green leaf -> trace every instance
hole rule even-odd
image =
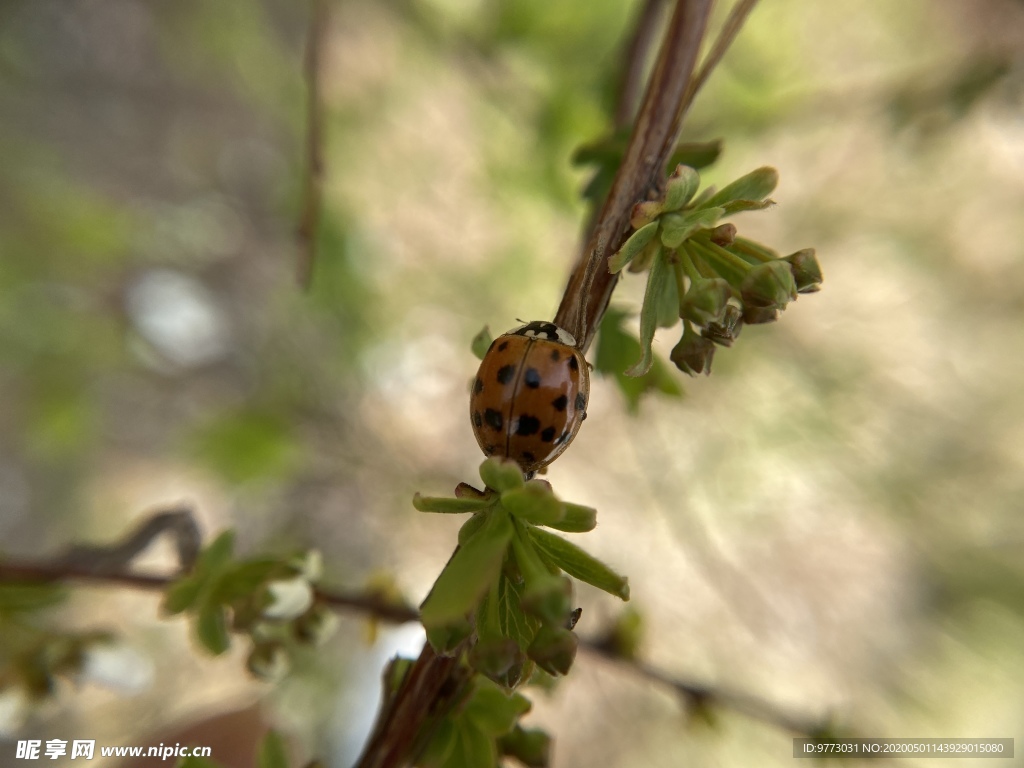
[[[428,628],[445,626],[461,619],[476,606],[501,572],[504,556],[513,533],[512,523],[507,512],[496,508],[487,513],[487,519],[478,531],[467,540],[454,554],[436,581],[421,610],[421,622]]]
[[[565,516],[560,520],[554,523],[548,523],[547,526],[564,532],[579,533],[591,531],[596,527],[596,509],[590,507],[564,502]]]
[[[623,245],[618,252],[610,258],[608,268],[611,273],[619,272],[632,261],[634,257],[644,249],[654,238],[657,233],[659,226],[658,222],[653,221],[636,230]]]
[[[684,207],[691,199],[699,187],[700,181],[699,175],[695,169],[686,165],[679,165],[666,183],[664,206],[666,211],[677,211]]]
[[[289,764],[286,745],[280,734],[274,730],[269,730],[261,742],[257,759],[257,768],[288,768]]]
[[[458,743],[459,733],[453,720],[449,717],[442,720],[437,726],[421,759],[424,768],[438,768],[445,765],[454,752]]]
[[[458,533],[458,543],[460,546],[464,544],[481,528],[488,518],[487,514],[483,512],[477,512],[463,524]]]
[[[203,605],[199,612],[195,626],[196,636],[201,645],[214,655],[220,655],[230,648],[230,637],[228,632],[226,612],[223,606],[216,602],[211,601]]]
[[[0,614],[9,615],[39,611],[56,605],[64,601],[68,597],[69,591],[65,587],[54,584],[8,583],[0,585]]]
[[[760,201],[767,197],[777,186],[779,177],[775,168],[765,166],[753,171],[727,185],[703,203],[704,207],[720,206],[728,202],[737,200],[752,201]]]
[[[496,457],[492,457],[485,460],[481,465],[479,470],[481,478],[489,488],[502,492],[523,486],[525,482],[521,468],[513,460]]]
[[[538,528],[529,528],[529,535],[540,551],[561,569],[571,576],[627,601],[629,597],[628,579],[616,573],[610,568],[577,546],[555,535]]]
[[[658,318],[658,313],[661,294],[665,289],[665,282],[673,282],[664,252],[654,259],[649,274],[645,296],[640,318],[640,333],[641,359],[624,372],[629,376],[641,376],[649,372],[653,363],[653,354],[652,345]]]
[[[465,719],[483,733],[493,738],[501,736],[511,732],[521,716],[527,713],[531,707],[529,700],[518,694],[506,692],[496,684],[481,676],[477,676],[474,682],[476,689],[466,706],[464,712]]]
[[[661,228],[661,240],[664,246],[670,249],[675,249],[699,230],[714,227],[724,213],[724,209],[720,207],[705,207],[683,213],[666,214],[660,218]]]
[[[548,483],[540,480],[531,480],[522,487],[504,492],[501,497],[502,506],[510,513],[519,519],[529,523],[541,525],[549,525],[563,519],[565,515],[565,505],[557,499]]]
[[[483,360],[494,339],[490,334],[488,326],[484,326],[482,330],[475,335],[471,342],[471,348],[472,352],[478,359]]]
[[[625,398],[628,411],[635,414],[638,409],[640,398],[649,391],[657,391],[672,397],[682,397],[682,388],[667,366],[656,356],[649,372],[641,377],[626,376],[625,371],[641,355],[641,348],[638,340],[624,329],[623,321],[628,314],[616,307],[609,307],[602,322],[594,362],[596,371],[612,377]]]
[[[479,511],[491,505],[490,500],[478,499],[455,498],[441,497],[426,497],[416,493],[413,498],[413,505],[416,510],[423,512],[458,514]]]
[[[279,576],[290,579],[294,571],[280,561],[270,558],[259,558],[233,564],[225,568],[210,594],[222,603],[229,603],[248,597],[262,587],[272,576]]]
[[[724,216],[747,211],[753,211],[764,210],[775,205],[775,201],[770,199],[758,200],[751,200],[741,199],[723,203],[721,207],[724,212]]]
[[[454,755],[445,765],[451,768],[497,768],[498,757],[496,744],[494,739],[464,720],[460,724],[459,733],[459,745]]]
[[[175,615],[190,609],[195,603],[203,587],[203,582],[194,577],[186,577],[172,583],[165,592],[162,610],[169,615]]]
[[[713,164],[721,154],[723,144],[719,139],[710,142],[690,143],[683,143],[677,144],[670,159],[668,166],[673,168],[681,164],[700,170]]]
[[[200,554],[196,567],[196,574],[205,576],[219,572],[227,565],[233,555],[235,532],[229,528],[220,534]]]
[[[538,619],[525,613],[522,608],[522,597],[523,585],[514,581],[503,575],[499,583],[497,611],[497,616],[501,635],[515,640],[524,653],[526,649],[532,641],[541,623]]]

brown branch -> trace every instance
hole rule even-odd
[[[297,233],[299,248],[297,271],[298,282],[305,289],[310,288],[317,255],[317,242],[322,208],[324,168],[323,133],[323,112],[321,78],[323,43],[328,24],[327,0],[310,0],[310,15],[307,33],[304,66],[304,76],[307,91],[306,116],[305,170],[300,217]]]

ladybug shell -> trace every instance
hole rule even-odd
[[[572,338],[551,323],[535,322],[500,336],[490,346],[481,364],[474,383],[470,403],[470,413],[475,436],[485,455],[507,457],[517,462],[525,473],[532,473],[554,461],[568,446],[575,436],[585,418],[589,392],[589,368],[581,353],[561,338]]]

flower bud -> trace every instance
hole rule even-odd
[[[680,310],[681,317],[692,322],[696,325],[702,327],[722,319],[729,300],[732,296],[733,292],[727,281],[721,278],[697,279],[692,281],[682,300]]]
[[[297,576],[293,578],[274,581],[267,584],[266,590],[270,601],[268,605],[263,608],[262,615],[266,618],[286,621],[296,618],[306,612],[313,603],[313,592],[309,582],[303,576]]]
[[[325,606],[320,604],[316,604],[295,622],[294,631],[297,639],[311,645],[318,646],[324,643],[337,629],[340,621],[337,615]]]
[[[716,227],[710,231],[710,241],[720,246],[725,247],[733,244],[737,233],[737,229],[733,223],[726,223]]]
[[[516,667],[521,667],[525,660],[524,654],[515,640],[506,637],[478,641],[469,652],[469,662],[472,667],[492,680],[502,685],[507,684],[509,673]]]
[[[639,230],[656,219],[664,210],[663,202],[654,200],[652,201],[643,201],[635,205],[631,211],[630,222],[633,228]]]
[[[796,298],[797,292],[792,270],[789,264],[781,259],[754,266],[743,280],[740,289],[744,306],[777,309],[784,309],[787,303]],[[752,322],[745,317],[745,322]]]
[[[798,293],[810,293],[818,291],[823,280],[821,269],[816,257],[815,249],[803,249],[787,256],[782,259],[790,264]]]
[[[270,682],[279,680],[290,670],[290,661],[287,651],[281,643],[269,641],[257,643],[253,648],[247,660],[247,668],[257,678]]]
[[[527,655],[542,669],[552,675],[563,675],[568,673],[574,661],[578,647],[578,639],[573,632],[563,628],[544,625],[539,629],[527,651]]]
[[[750,325],[771,323],[777,321],[779,314],[779,309],[774,307],[762,307],[745,305],[743,311],[743,322]]]
[[[699,175],[696,170],[688,166],[680,164],[668,179],[666,184],[663,208],[666,211],[676,211],[682,209],[690,200],[696,192],[700,183]]]
[[[528,578],[522,595],[521,604],[524,611],[537,617],[547,623],[558,625],[563,624],[572,610],[572,583],[570,579],[564,576],[556,576],[552,574],[550,577],[534,581]]]
[[[715,347],[714,342],[697,334],[689,323],[684,320],[684,333],[678,344],[674,347],[670,355],[671,361],[684,373],[693,376],[710,373]]]
[[[742,311],[737,307],[731,304],[726,307],[721,321],[707,325],[702,331],[702,336],[721,346],[730,347],[739,335],[743,325]]]

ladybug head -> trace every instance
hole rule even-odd
[[[532,321],[510,331],[505,335],[517,335],[540,338],[561,343],[570,346],[575,346],[575,338],[569,333],[552,322],[544,321]]]

